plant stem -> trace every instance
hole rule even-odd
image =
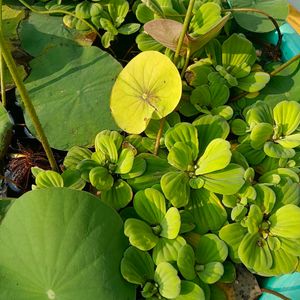
[[[188,29],[189,23],[192,16],[192,11],[194,6],[195,0],[190,0],[188,8],[185,17],[183,25],[183,28],[177,43],[176,51],[174,57],[173,63],[176,65],[178,60],[181,49],[183,44],[184,38]],[[160,144],[160,140],[162,136],[163,132],[163,128],[165,123],[165,118],[167,117],[165,117],[160,120],[160,125],[159,130],[157,134],[156,139],[154,151],[154,154],[157,155],[159,148]],[[188,49],[186,57],[185,64],[181,73],[181,77],[183,77],[186,69],[187,68],[190,55],[190,51]]]
[[[282,34],[280,30],[279,25],[275,19],[272,16],[265,12],[261,10],[252,8],[235,8],[231,9],[225,9],[222,11],[227,12],[251,12],[261,14],[269,18],[269,19],[273,24],[278,34],[278,41],[276,46],[276,50],[277,48],[279,51],[282,41]]]
[[[261,288],[261,291],[264,293],[272,294],[272,295],[276,296],[281,299],[286,300],[291,300],[291,299],[273,290],[268,289],[264,288]]]
[[[185,59],[185,63],[181,71],[181,79],[183,79],[185,72],[188,66],[190,57],[190,53],[191,53],[189,48],[187,48],[186,58]]]
[[[174,63],[176,66],[179,56],[182,46],[186,33],[187,32],[191,17],[192,17],[192,11],[194,6],[195,0],[190,0],[189,3],[189,4],[184,21],[183,26],[183,28],[179,38],[178,41],[174,58]]]
[[[31,119],[37,134],[37,136],[40,141],[41,142],[46,154],[49,161],[50,165],[53,170],[58,171],[58,167],[51,149],[46,136],[43,130],[33,105],[29,98],[28,94],[23,82],[20,77],[17,70],[15,63],[9,50],[8,49],[2,30],[2,26],[0,26],[0,49],[9,71],[11,75],[20,94],[20,97],[28,114]],[[1,3],[0,1],[0,9],[2,9]]]
[[[40,10],[36,9],[27,3],[23,0],[17,0],[21,3],[27,8],[33,12],[35,13],[42,14],[62,14],[69,15],[73,17],[78,19],[88,26],[92,31],[96,33],[99,38],[101,39],[101,36],[97,30],[87,21],[86,20],[79,17],[73,13],[65,10],[60,10],[56,9],[50,10]]]
[[[295,56],[277,68],[270,73],[269,72],[270,76],[274,76],[276,75],[286,68],[294,62],[300,59],[300,54],[299,54]]]
[[[5,87],[4,70],[5,64],[3,58],[1,50],[0,51],[0,76],[1,96],[2,105],[5,107],[6,107],[6,96]],[[0,0],[0,25],[2,29],[2,0]]]

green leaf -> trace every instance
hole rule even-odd
[[[266,123],[273,124],[273,116],[271,108],[267,103],[261,101],[257,101],[254,105],[252,105],[245,115],[246,115],[246,120],[249,125],[250,125],[250,129],[251,129],[256,125],[259,123]]]
[[[254,165],[256,165],[262,162],[266,155],[264,152],[259,149],[260,150],[256,150],[252,148],[249,141],[248,141],[238,145],[239,146],[235,149],[239,152],[245,157],[249,164]]]
[[[80,171],[82,179],[83,179],[88,182],[90,182],[89,175],[90,172],[93,168],[98,167],[99,167],[99,165],[96,161],[89,159],[84,159],[77,165],[76,169]]]
[[[202,116],[194,121],[193,124],[196,127],[198,132],[198,136],[201,137],[201,141],[199,144],[199,153],[201,154],[203,153],[210,142],[217,138],[226,139],[230,131],[230,129],[229,125],[225,119],[219,116],[216,116],[209,115],[205,116]]]
[[[179,73],[175,66],[167,57],[160,53],[155,51],[147,51],[137,55],[130,61],[119,75],[112,90],[110,103],[112,114],[117,124],[125,131],[129,133],[139,134],[145,130],[151,118],[162,118],[172,112],[178,104],[181,96],[182,83]],[[130,114],[130,119],[126,116]],[[127,110],[127,114],[123,113]]]
[[[251,67],[254,63],[256,59],[256,55],[255,50],[251,42],[241,35],[236,34],[232,34],[222,45],[222,63],[225,68],[230,68],[230,74],[238,78],[245,77],[250,73]]]
[[[300,238],[299,225],[300,227],[300,208],[297,206],[292,204],[288,204],[280,208],[269,218],[269,222],[271,223],[270,227],[270,231],[273,235],[278,236],[280,236],[286,238],[295,239]]]
[[[118,161],[118,149],[115,142],[114,141],[110,136],[106,135],[100,133],[100,134],[97,135],[95,141],[95,146],[96,152],[102,152],[105,156],[105,158],[109,158],[110,162],[115,163],[119,162]]]
[[[263,147],[265,142],[270,139],[271,139],[273,132],[273,127],[271,124],[267,123],[260,123],[256,125],[255,125],[252,130],[250,136],[250,141],[251,147],[255,149],[259,149]]]
[[[100,191],[104,191],[108,190],[113,186],[114,180],[113,178],[106,168],[102,167],[93,167],[89,173],[89,180],[94,187],[98,190]]]
[[[156,246],[154,247],[152,255],[154,263],[157,265],[161,263],[162,262],[176,263],[178,259],[179,251],[186,243],[185,239],[180,236],[176,236],[178,237],[172,240],[165,238],[160,238]]]
[[[221,7],[217,4],[212,2],[208,2],[200,6],[200,7],[192,18],[189,27],[190,34],[192,37],[196,37],[200,35],[202,35],[208,32],[221,18]]]
[[[75,14],[77,17],[85,19],[89,19],[91,16],[90,12],[91,4],[90,2],[84,1],[82,2],[77,4],[75,10]]]
[[[165,174],[164,174],[161,179],[161,187],[163,192],[165,196],[172,204],[174,206],[178,208],[187,205],[188,201],[189,201],[190,193],[189,178],[187,174],[183,172],[169,172]]]
[[[201,234],[206,233],[210,230],[215,231],[220,229],[225,222],[227,218],[227,214],[225,209],[218,198],[215,194],[204,189],[198,190],[192,190],[189,204],[187,205],[187,209],[193,216],[196,226],[195,231]]]
[[[130,244],[143,251],[147,251],[155,247],[156,244],[158,243],[159,239],[153,232],[151,228],[148,224],[143,221],[136,219],[130,218],[125,221],[124,227],[124,231],[125,235],[129,238]]]
[[[108,10],[111,17],[116,27],[119,27],[124,21],[127,14],[129,10],[129,4],[127,1],[123,0],[116,0],[112,2],[109,2],[108,5]]]
[[[283,147],[282,145],[269,141],[264,144],[264,153],[270,157],[277,158],[292,158],[295,154],[295,150],[293,149],[288,149]]]
[[[170,150],[168,156],[168,161],[171,165],[180,170],[183,171],[189,170],[193,165],[192,149],[186,144],[182,142],[176,142],[172,148]]]
[[[117,210],[118,210],[127,206],[131,200],[133,196],[133,193],[131,188],[129,184],[125,181],[121,179],[119,179],[115,181],[113,185],[109,190],[105,190],[101,192],[101,200],[102,200],[108,205],[112,207]]]
[[[132,167],[129,173],[125,174],[122,174],[122,178],[125,179],[135,178],[143,174],[145,171],[147,167],[146,161],[143,158],[139,157],[135,157]]]
[[[63,187],[64,185],[63,179],[61,175],[54,171],[49,170],[42,172],[38,173],[37,177],[36,178],[36,183],[37,187],[42,189],[46,188],[57,187]]]
[[[225,241],[228,246],[229,254],[229,255],[233,262],[238,263],[240,263],[240,259],[238,254],[238,250],[241,243],[244,237],[247,232],[247,229],[243,227],[238,223],[232,223],[234,224],[230,224],[223,226],[219,232],[219,234],[220,238]]]
[[[195,255],[197,263],[203,265],[212,262],[224,262],[228,254],[228,249],[225,243],[225,242],[218,238],[218,236],[214,234],[206,234],[202,236],[201,236],[195,250]]]
[[[247,124],[244,120],[238,119],[234,119],[231,123],[231,130],[233,133],[234,134],[240,136],[240,135],[244,135],[246,134],[248,125]]]
[[[181,142],[184,143],[190,147],[192,151],[192,157],[195,161],[198,156],[198,136],[196,128],[192,125],[193,124],[183,122],[184,123],[179,123],[177,124],[172,128],[168,130],[165,136],[165,144],[167,148],[169,151],[174,147],[177,142]]]
[[[257,273],[263,272],[271,267],[273,263],[272,255],[267,243],[263,238],[261,238],[259,233],[252,233],[254,234],[247,233],[244,237],[239,247],[238,252],[239,257],[244,265],[249,269]]]
[[[115,129],[117,128],[112,118],[108,104],[112,86],[115,78],[121,69],[120,64],[110,56],[96,47],[65,47],[61,46],[49,50],[44,54],[32,60],[30,64],[31,69],[31,73],[25,81],[25,85],[45,132],[52,147],[61,150],[66,150],[75,145],[80,146],[89,146],[94,144],[94,139],[97,133],[103,129]],[[25,121],[31,132],[35,133],[33,125],[27,113],[25,111]],[[57,131],[57,124],[61,124],[61,129]],[[89,105],[86,104],[88,98]]]
[[[35,190],[25,194],[11,206],[0,228],[0,262],[1,266],[0,275],[0,299],[72,299],[76,300],[85,299],[135,299],[135,289],[123,280],[120,271],[120,264],[123,253],[127,246],[127,241],[123,234],[123,225],[121,219],[116,212],[89,193],[63,188],[53,188],[44,190]]]
[[[180,214],[177,208],[173,207],[169,208],[164,217],[160,223],[162,231],[161,230],[160,236],[170,239],[175,239],[178,235],[180,228],[181,223],[180,220]]]
[[[248,232],[252,234],[259,232],[259,230],[263,221],[263,214],[261,210],[256,204],[252,204],[250,207],[248,215],[245,221],[246,222],[244,222],[248,229]]]
[[[177,297],[180,293],[181,283],[180,279],[177,274],[177,270],[170,264],[166,262],[161,262],[157,267],[155,271],[154,278],[155,281],[158,285],[159,291],[162,296],[168,299],[172,299]]]
[[[221,278],[224,273],[224,268],[221,262],[211,262],[206,264],[202,267],[205,268],[201,271],[197,272],[197,274],[202,281],[209,284],[212,284],[216,282]]]
[[[92,153],[89,149],[82,147],[77,146],[73,146],[68,152],[65,158],[63,163],[66,168],[69,169],[76,169],[77,166],[82,160],[91,158]]]
[[[140,217],[144,220],[151,224],[155,225],[161,223],[166,213],[166,202],[163,194],[155,189],[151,188],[146,188],[148,189],[138,191],[134,196],[133,205],[135,210]]]
[[[142,0],[142,4],[143,3],[154,13],[161,17],[164,17],[164,13],[162,9],[159,1],[155,0]]]
[[[149,253],[140,250],[133,247],[129,247],[125,252],[121,262],[121,274],[128,282],[136,284],[143,285],[149,280],[152,280],[154,277],[154,265],[151,257]]]
[[[110,130],[103,130],[97,134],[95,138],[95,148],[96,152],[99,151],[104,151],[105,154],[105,146],[104,148],[101,141],[103,136],[107,136],[115,145],[117,150],[119,150],[121,146],[123,141],[123,137],[119,132]]]
[[[181,289],[180,294],[177,298],[176,296],[176,300],[193,300],[197,299],[198,300],[204,300],[206,299],[203,291],[202,288],[195,283],[193,282],[182,280],[181,283]]]
[[[101,39],[101,43],[104,48],[109,48],[111,44],[112,41],[114,41],[115,37],[117,34],[117,29],[116,29],[112,26],[110,26],[110,30],[113,30],[114,32],[114,33],[107,31],[102,35]],[[102,25],[111,25],[110,23],[104,22],[102,21]],[[100,20],[103,20],[102,17]],[[106,21],[108,21],[107,19]]]
[[[250,0],[231,0],[230,3],[233,8],[250,8],[261,10],[275,18],[280,26],[284,23],[286,18],[288,14],[288,2],[285,0],[272,0],[256,1],[254,2]],[[274,26],[267,16],[261,14],[250,12],[234,12],[234,17],[238,24],[247,30],[255,32],[269,32],[274,30]]]
[[[197,163],[198,168],[194,171],[196,175],[201,175],[209,173],[216,171],[221,170],[227,167],[230,162],[231,158],[230,143],[227,141],[218,138],[210,142],[205,150],[204,154],[201,156]]]
[[[6,152],[8,145],[9,145],[12,134],[12,129],[13,125],[12,121],[9,116],[6,110],[0,102],[0,159],[2,159]]]
[[[244,169],[238,165],[234,164],[230,164],[222,170],[212,172],[208,174],[202,175],[202,179],[205,181],[204,186],[209,191],[225,195],[231,195],[237,193],[244,183],[243,174],[244,176]]]
[[[125,174],[130,172],[132,168],[134,161],[134,153],[132,149],[128,148],[123,148],[120,154],[119,161],[118,159],[116,170],[115,168],[115,173],[120,174]]]
[[[249,93],[254,93],[259,91],[263,89],[270,80],[270,76],[268,73],[262,72],[251,72],[250,74],[245,77],[239,79],[238,82],[238,88]]]
[[[82,190],[85,186],[86,182],[81,178],[81,175],[79,171],[77,170],[67,169],[69,170],[65,170],[61,175],[61,176],[63,179],[63,186],[66,187],[73,189],[80,190]]]
[[[140,24],[136,23],[128,23],[118,28],[118,33],[125,35],[130,35],[136,32],[140,29]]]
[[[154,15],[153,11],[148,8],[144,3],[140,3],[137,7],[137,8],[135,12],[137,18],[139,22],[143,23],[147,23],[147,22],[152,20],[154,19]]]
[[[294,101],[282,101],[276,105],[273,110],[274,120],[276,124],[276,125],[281,127],[281,134],[279,135],[284,135],[284,136],[292,134],[299,126],[300,124],[300,105],[298,102]]]
[[[177,265],[180,272],[183,277],[188,280],[192,280],[196,277],[195,266],[195,254],[193,249],[189,244],[185,244],[178,252],[178,254]]]
[[[236,271],[235,266],[231,261],[227,261],[227,259],[223,264],[224,269],[224,273],[220,279],[220,282],[225,283],[233,283],[235,281],[236,277]]]
[[[257,194],[255,201],[257,205],[261,208],[261,211],[265,214],[269,214],[272,210],[277,200],[276,198],[276,194],[274,192],[270,187],[260,184],[256,184],[254,187]]]
[[[300,146],[300,135],[298,132],[297,134],[293,134],[280,139],[277,139],[276,142],[277,143],[281,145],[285,148],[294,148]]]
[[[224,85],[218,82],[215,82],[210,85],[211,101],[211,107],[216,108],[223,105],[228,101],[230,94],[229,89],[227,85]]]

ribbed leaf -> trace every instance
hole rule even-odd
[[[252,130],[250,136],[250,140],[251,147],[255,149],[259,149],[263,147],[264,143],[272,137],[273,131],[273,127],[271,124],[267,123],[260,123],[256,125],[255,125]]]
[[[186,144],[182,142],[178,142],[174,144],[174,145],[170,150],[168,156],[168,162],[173,166],[178,169],[182,171],[185,171],[192,167],[193,163],[193,154],[191,148]]]
[[[63,187],[64,185],[63,179],[61,175],[54,171],[49,170],[42,172],[38,173],[37,177],[36,178],[36,184],[38,188],[44,188],[59,187]]]
[[[194,299],[201,300],[206,300],[205,295],[201,287],[199,286],[195,283],[190,281],[186,281],[182,280],[181,283],[181,289],[180,294],[177,298],[176,296],[176,300],[196,300]]]
[[[68,152],[64,160],[64,166],[68,169],[76,169],[76,167],[78,164],[80,162],[85,159],[90,159],[92,154],[92,152],[88,149],[84,147],[74,146],[68,151]]]
[[[250,93],[254,93],[259,91],[263,89],[270,80],[270,76],[268,73],[262,72],[251,72],[250,74],[245,77],[238,80],[238,88],[242,90]]]
[[[180,214],[177,208],[173,207],[170,207],[164,217],[160,223],[162,231],[161,230],[160,236],[170,239],[175,239],[178,235],[180,228],[181,223],[180,220]]]
[[[132,149],[128,148],[124,148],[121,152],[118,160],[116,170],[115,168],[115,173],[120,174],[125,174],[130,172],[132,168],[134,161],[134,153]]]
[[[195,266],[195,256],[193,248],[188,244],[187,244],[180,248],[180,249],[178,253],[177,265],[180,272],[183,277],[188,280],[192,280],[196,277]]]
[[[100,191],[103,191],[108,190],[113,186],[114,180],[113,178],[106,168],[102,167],[95,167],[90,171],[89,175],[89,179],[91,183],[94,187]]]
[[[224,268],[221,262],[211,262],[207,264],[206,263],[203,267],[205,268],[201,271],[199,272],[197,272],[197,274],[202,281],[209,284],[212,284],[216,282],[221,278],[224,273]]]

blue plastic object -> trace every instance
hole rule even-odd
[[[264,280],[263,283],[263,287],[267,288],[271,290],[274,290],[293,300],[299,300],[300,298],[300,273],[292,273],[294,274],[289,274],[277,277],[272,277]],[[278,297],[265,293],[258,299],[263,300],[281,300]]]

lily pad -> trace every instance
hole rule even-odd
[[[164,117],[173,111],[178,104],[181,96],[182,85],[180,75],[174,64],[164,55],[156,51],[146,51],[141,53],[131,60],[119,75],[112,90],[110,104],[112,113],[117,124],[126,132],[134,134],[138,134],[144,131],[152,118],[157,119]]]
[[[133,288],[123,280],[119,270],[121,259],[127,243],[122,231],[122,222],[120,217],[111,209],[94,196],[85,192],[71,190],[64,188],[53,188],[44,190],[37,190],[26,193],[11,206],[0,227],[0,279],[0,298],[5,299],[89,299],[135,299],[135,293]]]
[[[31,61],[30,65],[32,69],[30,76],[25,80],[25,86],[29,94],[50,144],[54,148],[61,150],[66,150],[75,145],[80,146],[86,146],[93,145],[96,134],[103,129],[118,129],[112,118],[109,107],[109,98],[112,86],[115,78],[121,69],[120,64],[110,56],[96,47],[69,47],[61,46],[49,50],[43,55],[36,58]],[[25,111],[26,123],[30,130],[34,133],[32,122]]]

